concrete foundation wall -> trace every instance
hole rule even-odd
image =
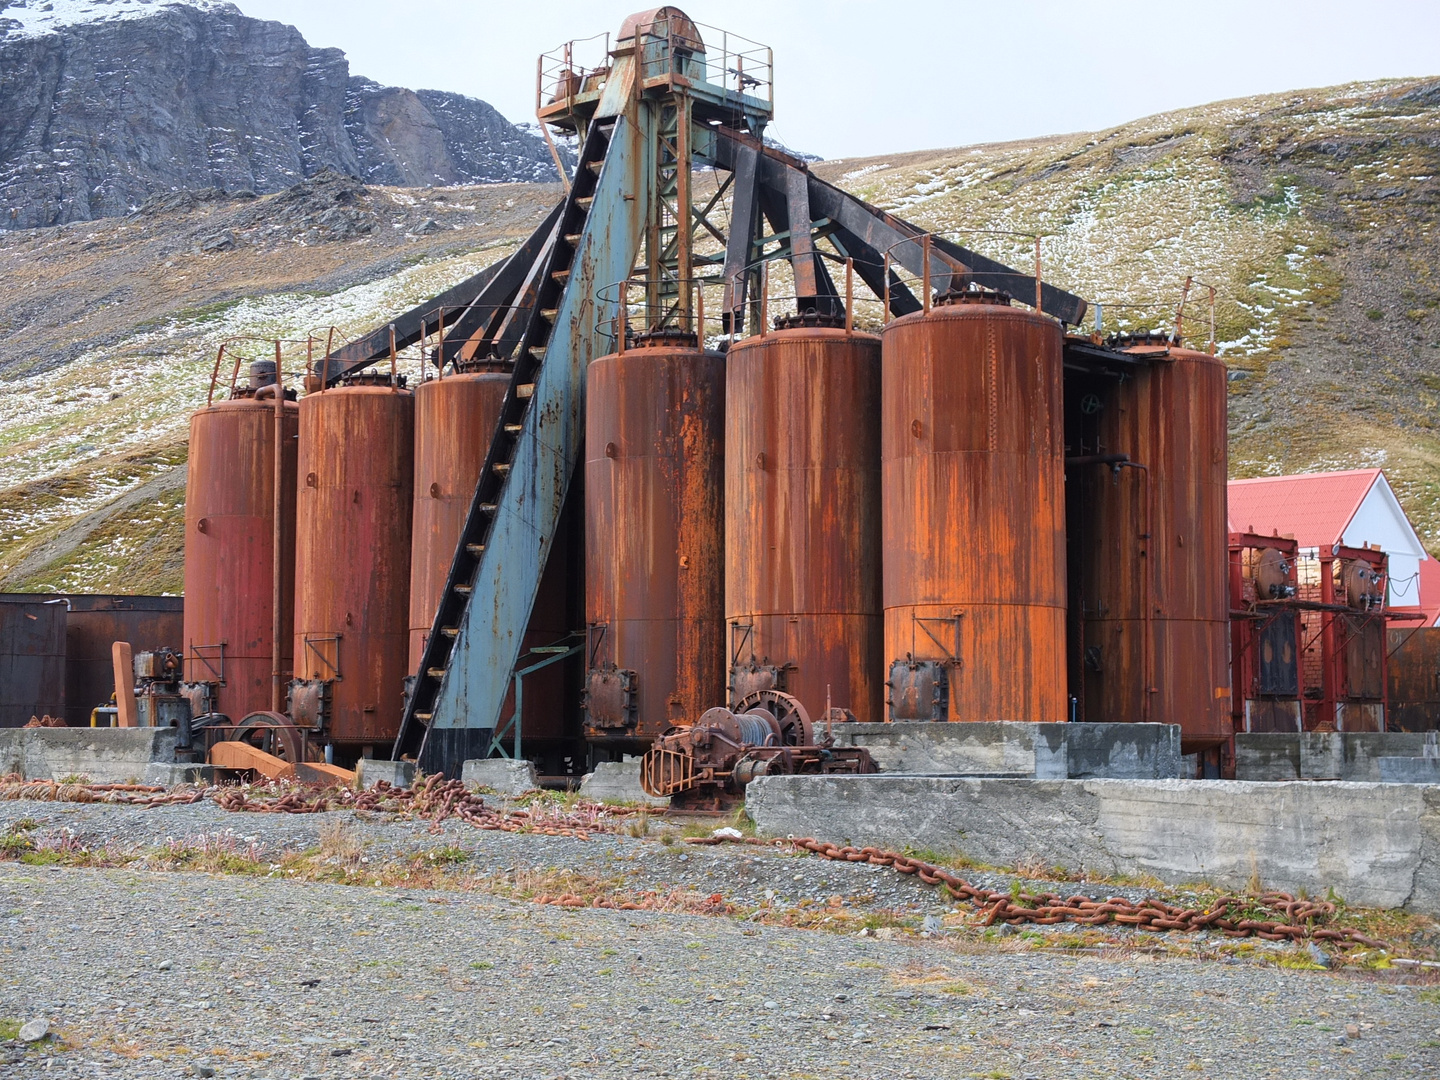
[[[933,851],[1006,867],[1032,861],[1102,876],[1148,874],[1175,885],[1202,881],[1240,890],[1257,874],[1266,887],[1321,896],[1330,887],[1351,904],[1440,914],[1440,787],[1384,784],[1312,785],[1219,781],[1021,780],[879,775],[870,777],[760,777],[747,788],[747,811],[762,831],[776,835],[810,835],[829,841]]]
[[[176,729],[167,728],[45,728],[0,730],[0,775],[16,773],[27,779],[59,779],[66,776],[81,775],[96,783],[120,783],[129,780],[143,780],[151,762],[171,763],[175,760]]]
[[[1302,733],[1237,733],[1235,737],[1236,751],[1236,779],[1250,781],[1339,780],[1366,782],[1381,782],[1378,759],[1382,757],[1422,757],[1427,734],[1397,732],[1375,733],[1306,732]]]
[[[832,729],[838,746],[867,747],[883,772],[923,775],[1012,775],[1044,779],[1108,777],[1126,779],[1172,779],[1180,769],[1179,728],[1173,725],[1104,723],[1096,724],[988,722],[964,723],[915,723],[838,724]]]

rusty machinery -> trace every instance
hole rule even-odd
[[[1301,645],[1304,724],[1306,730],[1366,732],[1386,731],[1387,660],[1386,649],[1388,557],[1378,549],[1338,545],[1300,553],[1298,583],[1303,639]]]
[[[743,800],[744,788],[754,779],[762,775],[817,774],[868,774],[877,771],[868,750],[861,748],[837,748],[828,730],[835,717],[826,716],[825,731],[817,731],[800,700],[776,690],[759,690],[737,701],[733,708],[713,707],[690,724],[674,726],[659,737],[641,761],[641,787],[652,797],[669,797],[673,808],[691,810],[723,810]]]
[[[1292,538],[1232,532],[1229,536],[1229,581],[1234,728],[1236,732],[1297,732],[1303,730],[1300,697],[1300,665],[1301,617],[1297,602],[1299,544]]]

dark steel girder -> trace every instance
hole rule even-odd
[[[762,201],[786,195],[794,172],[805,176],[810,214],[834,221],[841,242],[858,241],[881,256],[889,250],[892,260],[918,276],[923,272],[920,245],[904,242],[925,235],[925,230],[866,202],[814,176],[799,159],[762,145],[752,136],[723,127],[716,130],[716,165],[733,170],[742,159],[742,149],[756,154]],[[1003,290],[1023,302],[1034,302],[1035,278],[936,235],[931,245],[931,278],[937,289],[949,286],[956,275],[986,287]],[[1079,325],[1089,305],[1082,297],[1041,282],[1042,310],[1067,324]]]

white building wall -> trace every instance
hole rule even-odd
[[[1380,474],[1342,534],[1342,544],[1353,547],[1362,547],[1368,544],[1377,545],[1389,555],[1390,589],[1388,603],[1393,606],[1415,606],[1420,604],[1419,561],[1428,557],[1423,546],[1384,476]]]

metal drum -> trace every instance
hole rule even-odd
[[[273,363],[268,374],[253,375],[249,395],[213,404],[191,417],[185,516],[185,596],[183,642],[164,641],[164,645],[184,649],[184,681],[208,687],[209,710],[223,713],[237,721],[251,712],[282,707],[292,667],[294,585],[296,441],[300,411],[295,402],[283,401],[280,424],[280,492],[276,494],[277,417]],[[275,662],[275,573],[274,542],[277,508],[280,522],[280,658]]]
[[[0,727],[22,727],[34,717],[50,716],[57,719],[64,718],[66,665],[66,605],[64,600],[12,599],[0,598]]]
[[[1180,725],[1183,753],[1211,750],[1229,737],[1231,708],[1228,641],[1227,398],[1225,365],[1214,356],[1163,344],[1128,350],[1150,361],[1097,397],[1083,423],[1085,447],[1100,456],[1123,454],[1134,467],[1074,469],[1071,529],[1078,556],[1075,561],[1083,719],[1090,721],[1144,721]]]
[[[585,453],[587,670],[585,692],[585,734],[595,738],[654,738],[674,724],[694,722],[706,709],[724,702],[723,513],[724,361],[720,354],[697,349],[694,335],[659,333],[642,338],[636,347],[598,359],[589,365]]]
[[[300,405],[296,556],[295,675],[306,684],[293,690],[290,709],[300,724],[322,717],[327,741],[346,747],[382,747],[397,735],[407,673],[411,521],[414,453],[414,395],[390,384],[389,375],[351,376],[346,385],[304,397]]]
[[[802,327],[749,338],[733,345],[726,357],[725,591],[732,706],[753,690],[775,688],[797,697],[815,717],[830,704],[850,709],[861,722],[883,720],[883,630],[880,577],[880,338],[839,328]]]
[[[948,294],[928,313],[913,313],[888,324],[882,332],[882,534],[885,643],[891,720],[1056,721],[1065,720],[1065,575],[1061,329],[1057,322],[1010,306],[1008,297],[987,291]]]

